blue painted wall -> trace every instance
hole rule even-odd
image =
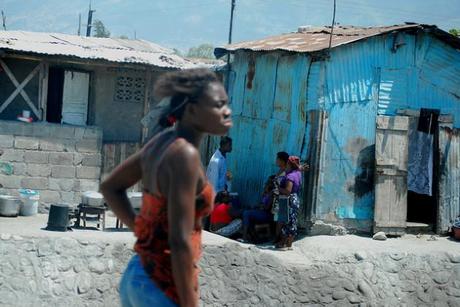
[[[374,205],[373,180],[375,133],[375,119],[378,114],[395,116],[397,109],[439,108],[442,113],[455,115],[455,127],[460,127],[460,52],[426,33],[415,35],[399,33],[398,42],[403,43],[396,51],[392,51],[395,34],[376,37],[333,49],[328,60],[314,60],[307,54],[236,51],[234,66],[235,80],[230,93],[236,126],[231,132],[234,142],[234,151],[229,159],[229,167],[234,173],[234,189],[240,193],[243,201],[247,203],[256,203],[265,178],[276,171],[274,160],[277,151],[285,150],[305,159],[310,156],[315,140],[310,136],[318,124],[309,121],[308,114],[322,110],[326,115],[318,179],[319,184],[316,207],[313,217],[331,222],[341,222],[347,220],[372,221]]]

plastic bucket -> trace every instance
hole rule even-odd
[[[27,189],[23,189],[19,190],[20,199],[21,199],[22,203],[20,207],[20,215],[23,216],[32,216],[38,214],[39,195],[38,191],[31,190]]]

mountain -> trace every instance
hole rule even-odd
[[[164,46],[184,51],[191,47],[206,43],[220,45],[227,42],[231,0],[93,0],[94,18],[101,20],[114,36],[125,35],[133,39],[135,31],[137,38],[149,40]],[[322,25],[331,24],[333,0],[236,0],[233,41],[249,40],[294,31],[301,25]],[[369,25],[397,24],[406,21],[435,24],[445,29],[460,27],[459,9],[460,0],[410,0],[406,1],[390,0],[383,2],[363,0],[338,0],[336,21],[342,24]],[[7,26],[9,30],[19,30],[57,32],[76,34],[78,26],[78,14],[82,13],[82,34],[85,32],[89,0],[64,1],[60,0],[0,0],[0,9],[4,10],[7,16]]]

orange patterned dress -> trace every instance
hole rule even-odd
[[[172,271],[171,254],[169,243],[168,211],[167,200],[164,196],[156,196],[150,193],[144,192],[142,206],[140,212],[135,221],[135,233],[137,240],[134,248],[140,257],[141,261],[146,272],[159,288],[170,298],[179,305],[179,298],[175,284]],[[196,199],[195,226],[190,238],[192,246],[193,257],[193,261],[195,265],[195,273],[192,282],[198,299],[198,279],[199,269],[197,265],[202,253],[201,238],[202,227],[201,222],[202,218],[210,214],[213,208],[213,203],[214,193],[211,184],[207,183],[202,191]]]

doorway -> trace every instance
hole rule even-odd
[[[77,125],[87,125],[88,110],[89,90],[90,74],[86,72],[82,72],[71,70],[67,70],[57,67],[51,67],[49,70],[48,89],[47,114],[47,122]]]
[[[407,212],[408,229],[413,228],[417,231],[424,232],[430,232],[436,229],[438,205],[439,143],[439,125],[438,120],[439,114],[439,110],[422,109],[419,116],[415,117],[411,117],[411,124],[409,132],[408,181]]]
[[[46,121],[53,123],[61,123],[62,117],[62,102],[64,83],[64,69],[56,67],[49,67],[48,88],[48,92],[46,114]]]

